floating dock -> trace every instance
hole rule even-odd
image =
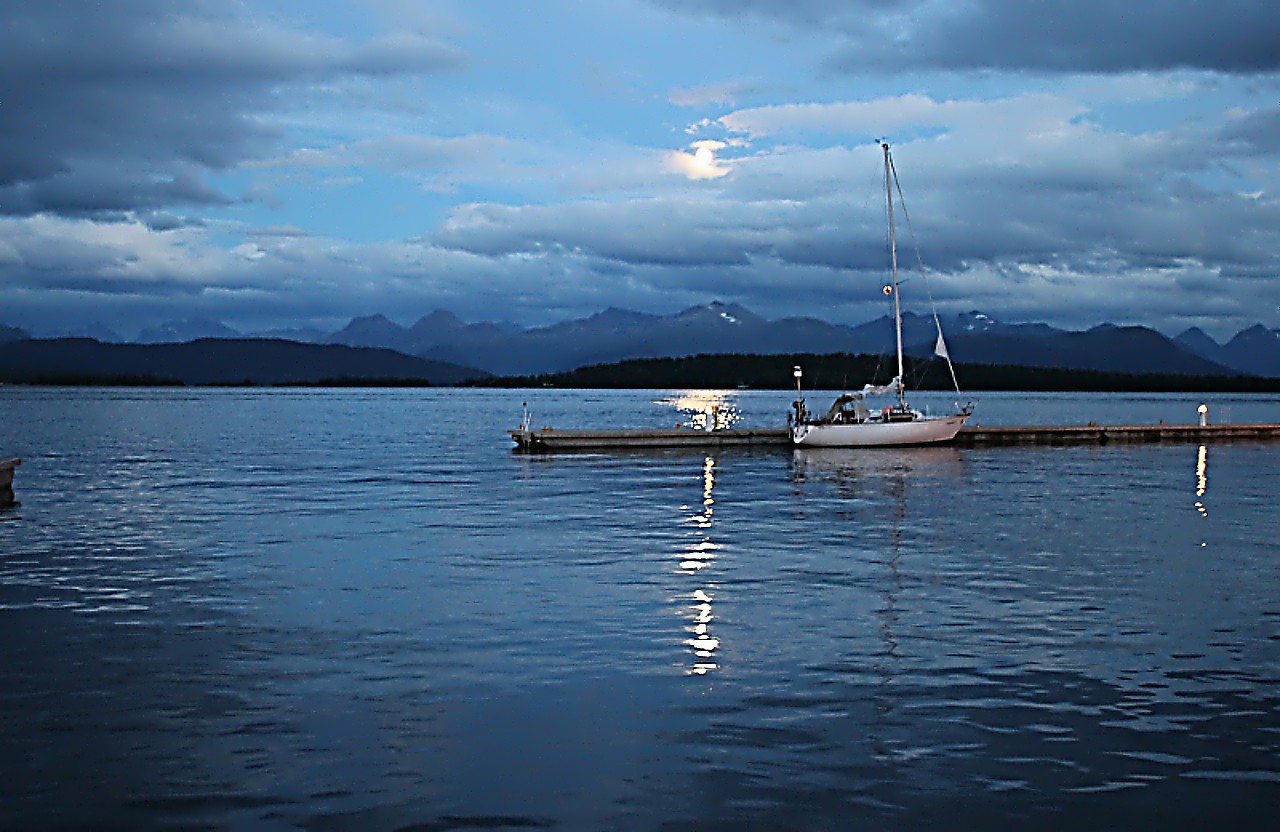
[[[565,430],[543,428],[539,430],[513,430],[507,431],[515,443],[514,451],[530,453],[566,451],[658,448],[696,448],[742,446],[782,446],[791,444],[786,429],[724,429],[712,431],[692,429],[613,430]]]
[[[21,464],[21,459],[0,460],[0,508],[6,508],[14,506],[16,502],[12,485],[14,477],[14,469]]]
[[[1280,424],[1236,424],[1192,425],[1174,424],[1103,426],[1091,424],[1084,426],[969,427],[961,430],[950,444],[956,447],[1104,445],[1110,444],[1199,443],[1230,441],[1280,441]],[[791,447],[788,431],[783,428],[705,430],[687,429],[620,430],[561,430],[545,427],[538,430],[508,430],[515,445],[514,452],[535,453],[661,448]]]

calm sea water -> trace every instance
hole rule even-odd
[[[1269,828],[1280,799],[1280,445],[1252,444],[795,452],[780,449],[517,457],[505,435],[527,400],[539,426],[656,426],[693,421],[712,407],[742,425],[780,424],[790,398],[785,392],[376,390],[71,390],[0,387],[0,457],[21,456],[16,508],[0,516],[0,828],[470,829],[685,829],[1148,828],[1155,825]],[[982,394],[976,421],[986,424],[1192,421],[1202,400],[1215,420],[1280,422],[1280,397]]]

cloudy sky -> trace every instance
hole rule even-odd
[[[304,325],[335,329],[354,315],[381,312],[405,325],[439,307],[468,319],[544,324],[615,306],[663,314],[713,300],[740,303],[769,318],[802,313],[853,324],[882,314],[885,252],[878,138],[890,140],[930,288],[943,311],[981,310],[1004,320],[1042,320],[1079,329],[1102,321],[1152,324],[1172,334],[1194,324],[1221,338],[1252,322],[1280,327],[1280,4],[1262,0],[357,0],[0,0],[0,321],[47,335],[100,322],[129,337],[142,327],[199,315],[248,331]]]

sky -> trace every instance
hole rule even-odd
[[[1105,322],[1151,325],[1172,335],[1196,325],[1221,340],[1254,323],[1280,328],[1280,5],[1265,0],[543,0],[0,0],[0,322],[49,336],[101,324],[127,337],[164,321],[210,317],[247,333],[297,327],[337,329],[353,316],[380,313],[406,325],[439,308],[469,320],[539,326],[616,307],[663,314],[719,299],[772,318],[803,314],[853,325],[883,314],[887,259],[880,138],[891,143],[905,203],[903,304],[931,295],[942,313],[978,310],[1004,321],[1043,321],[1076,330]]]

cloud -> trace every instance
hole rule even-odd
[[[726,114],[717,121],[727,130],[756,138],[779,134],[822,133],[846,137],[851,133],[878,137],[907,127],[913,131],[942,129],[957,130],[976,124],[993,133],[1001,126],[1017,126],[1020,133],[1070,129],[1072,121],[1087,112],[1082,104],[1056,95],[1041,93],[1030,93],[993,100],[969,99],[939,101],[923,93],[863,101],[787,104],[746,109]]]
[[[674,89],[667,98],[674,106],[693,108],[702,108],[711,105],[732,104],[741,97],[755,92],[758,85],[745,81],[738,81],[704,85],[696,87]]]
[[[281,157],[248,163],[246,167],[330,168],[367,167],[401,173],[409,173],[446,168],[490,166],[514,143],[500,136],[480,135],[452,138],[402,135],[361,140],[346,144],[337,144],[322,148],[298,148]]]
[[[795,0],[783,3],[766,0],[704,0],[694,6],[675,0],[651,0],[654,4],[678,13],[719,16],[728,19],[756,18],[782,22],[798,28],[823,31],[839,41],[825,63],[835,70],[862,73],[901,70],[1022,70],[1046,73],[1117,73],[1187,69],[1245,75],[1280,71],[1280,6],[1256,0],[1132,0],[1123,3],[1112,0],[971,0],[944,4],[930,0]]]
[[[669,199],[645,199],[620,202],[579,202],[552,207],[481,204],[459,206],[432,239],[439,246],[491,258],[583,256],[627,265],[702,266],[740,265],[747,263],[749,229],[740,224],[724,222],[724,208],[714,203]]]
[[[666,170],[681,174],[692,180],[715,179],[728,175],[731,169],[716,159],[716,152],[728,146],[723,142],[712,140],[702,140],[691,143],[694,152],[671,151],[666,157],[664,164]]]
[[[1268,107],[1260,109],[1233,112],[1229,114],[1230,119],[1220,133],[1221,139],[1237,146],[1243,153],[1271,156],[1280,155],[1280,107]]]
[[[149,324],[200,314],[249,330],[257,319],[284,326],[394,310],[411,317],[444,306],[466,317],[542,323],[615,305],[662,312],[719,297],[771,314],[817,314],[855,322],[880,313],[885,252],[879,136],[892,141],[922,255],[944,305],[1055,321],[1158,314],[1196,316],[1207,310],[1248,323],[1273,310],[1280,263],[1280,110],[1274,105],[1275,57],[1254,48],[1255,41],[1280,42],[1270,7],[1226,2],[1208,12],[1187,4],[881,0],[711,0],[610,6],[610,31],[603,12],[534,3],[495,20],[479,5],[380,0],[315,4],[51,0],[0,4],[0,305],[6,324],[112,314]],[[626,96],[582,86],[584,75],[624,82]]]
[[[120,169],[101,160],[83,160],[72,170],[56,175],[39,177],[0,189],[0,215],[23,216],[50,213],[68,217],[87,216],[107,217],[179,206],[224,206],[233,202],[230,197],[207,183],[199,166],[172,159],[166,172],[149,172],[140,166],[137,170]]]
[[[453,68],[462,63],[465,58],[461,52],[434,39],[413,33],[397,33],[356,46],[336,50],[336,61],[323,54],[317,55],[313,62],[324,75],[339,70],[364,75],[398,75],[408,73],[433,73]]]
[[[74,286],[81,291],[105,294],[143,292],[148,285],[161,292],[171,291],[174,286],[188,285],[193,292],[212,285],[234,286],[244,282],[228,255],[208,243],[208,230],[192,227],[158,231],[138,220],[86,221],[43,215],[19,219],[0,219],[0,237],[7,241],[13,255],[0,269],[4,284],[35,289]]]
[[[1214,308],[1248,320],[1250,306],[1263,308],[1280,265],[1280,202],[1265,188],[1237,189],[1232,165],[1257,161],[1261,137],[1271,136],[1270,112],[1237,113],[1224,127],[1197,121],[1164,131],[1131,132],[1106,129],[1087,104],[1062,95],[1035,93],[998,98],[938,100],[921,94],[860,101],[750,108],[720,118],[723,128],[751,136],[762,147],[733,160],[733,176],[648,199],[612,199],[520,206],[475,203],[458,208],[433,238],[438,245],[504,264],[515,258],[547,263],[583,262],[618,287],[643,285],[678,296],[699,287],[707,293],[776,311],[818,303],[828,310],[870,310],[886,264],[879,151],[870,131],[888,124],[909,138],[894,148],[912,222],[902,226],[904,249],[914,231],[942,302],[953,310],[983,306],[1036,318],[1142,319],[1145,311],[1189,314],[1185,286],[1215,284]],[[829,146],[798,141],[817,133],[828,137]],[[1250,138],[1238,146],[1219,138],[1224,134]],[[1142,304],[1144,292],[1161,297]]]
[[[282,138],[282,128],[272,124],[271,115],[287,107],[286,90],[353,77],[440,72],[462,61],[459,51],[420,36],[397,35],[358,44],[320,34],[277,28],[243,15],[241,6],[208,0],[177,4],[162,0],[121,0],[107,4],[77,0],[51,0],[40,3],[5,3],[0,8],[0,156],[0,213],[18,216],[47,212],[69,216],[98,216],[166,207],[224,205],[235,199],[208,181],[209,175],[267,155]]]

